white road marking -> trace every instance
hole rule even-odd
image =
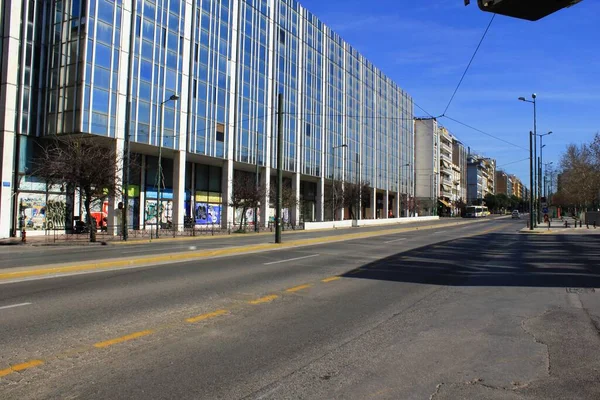
[[[299,260],[314,257],[321,255],[319,254],[315,254],[311,255],[300,257],[289,259],[281,260],[265,263],[262,265],[270,265],[274,264],[287,262]]]
[[[384,242],[385,244],[397,242],[407,240],[407,238],[399,238],[401,239],[397,239]]]
[[[21,304],[15,304],[6,306],[2,306],[1,305],[0,310],[24,306],[30,305],[33,303],[19,303]]]

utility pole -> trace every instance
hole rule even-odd
[[[130,23],[131,31],[129,41],[128,66],[127,80],[126,101],[125,117],[124,138],[123,163],[122,192],[122,199],[123,203],[122,210],[122,237],[125,242],[128,238],[128,203],[130,172],[130,141],[131,137],[130,126],[132,103],[132,86],[134,59],[134,49],[136,26],[136,11],[137,1],[133,0],[131,3],[132,5]]]
[[[277,195],[276,204],[276,220],[275,243],[281,243],[282,225],[281,221],[282,219],[282,192],[283,170],[283,94],[279,92],[278,99],[278,111],[277,113],[278,117],[277,148],[277,186],[276,197]]]
[[[530,230],[534,230],[534,208],[533,210],[534,202],[534,196],[533,194],[534,190],[533,186],[534,182],[533,177],[534,171],[533,146],[534,148],[533,139],[533,132],[530,131],[530,203],[529,201],[530,207],[530,217],[529,215],[530,222],[529,226]]]

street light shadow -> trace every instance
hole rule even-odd
[[[577,235],[519,235],[517,241],[514,234],[491,233],[484,235],[447,241],[399,253],[362,266],[343,275],[348,278],[368,279],[450,286],[558,287],[573,288],[600,288],[600,235],[589,236]]]

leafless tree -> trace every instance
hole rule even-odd
[[[245,219],[247,210],[258,208],[261,200],[264,196],[265,191],[263,185],[256,185],[255,178],[252,174],[246,173],[242,171],[236,171],[234,178],[231,198],[228,205],[236,209],[241,209],[242,213],[240,223],[240,230],[247,222]]]
[[[324,194],[324,206],[328,210],[332,210],[334,214],[332,217],[335,221],[335,214],[344,207],[345,202],[344,197],[344,183],[341,181],[333,181],[331,186],[326,186],[326,190]]]
[[[117,154],[113,146],[107,141],[101,141],[97,138],[82,136],[64,137],[55,137],[42,144],[40,153],[34,162],[33,175],[41,178],[49,185],[64,185],[80,189],[82,195],[87,218],[86,222],[90,235],[90,242],[96,242],[96,224],[91,215],[91,205],[107,197],[117,198],[121,191],[120,178],[121,174],[120,165],[120,159],[121,155]]]
[[[357,218],[358,213],[357,206],[360,206],[361,209],[368,207],[371,193],[370,184],[368,181],[363,181],[359,183],[354,183],[346,182],[344,185],[344,207],[349,208],[350,218],[353,219]]]
[[[289,180],[283,180],[282,185],[282,208],[285,209],[291,210],[297,207],[299,203],[299,200],[293,187],[292,186],[292,181],[288,179]],[[277,196],[276,189],[276,185],[271,184],[270,189],[270,198],[273,204],[276,205]]]

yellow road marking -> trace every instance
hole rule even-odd
[[[226,310],[218,310],[216,311],[199,315],[195,317],[187,318],[186,321],[190,323],[193,323],[213,318],[223,315],[227,314],[229,312]]]
[[[100,348],[104,348],[116,344],[135,339],[152,334],[155,331],[150,330],[142,331],[127,335],[117,338],[106,341],[95,343],[93,347]]]
[[[15,365],[10,367],[6,369],[0,370],[0,377],[2,377],[10,374],[14,372],[18,372],[24,370],[38,366],[44,363],[40,360],[32,360],[27,362]]]
[[[210,250],[202,250],[193,252],[175,253],[105,261],[87,264],[31,269],[18,268],[18,270],[11,272],[0,273],[0,281],[23,278],[72,273],[106,269],[114,269],[168,262],[181,262],[199,259],[237,255],[247,253],[306,246],[338,242],[356,239],[383,236],[404,232],[420,230],[437,229],[444,227],[472,224],[481,220],[470,222],[451,223],[405,228],[396,228],[367,232],[361,232],[306,239],[294,240],[280,244],[266,243]]]
[[[326,283],[334,281],[341,279],[341,277],[337,276],[333,276],[331,277],[327,277],[329,278],[322,279],[322,282]]]
[[[278,298],[280,296],[274,295],[269,295],[255,300],[249,301],[249,304],[253,304],[253,305],[270,302]]]
[[[304,284],[302,285],[301,285],[287,289],[286,292],[295,292],[311,287],[311,284]]]

